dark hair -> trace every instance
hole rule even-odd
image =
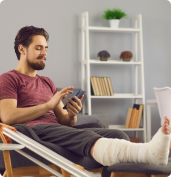
[[[49,39],[49,36],[47,32],[42,28],[38,28],[33,26],[26,26],[24,27],[19,30],[17,35],[16,36],[14,44],[14,49],[17,56],[18,60],[20,60],[20,53],[18,49],[18,47],[20,44],[26,47],[27,49],[29,46],[32,42],[32,37],[36,35],[41,35],[45,37],[46,41],[50,40]]]

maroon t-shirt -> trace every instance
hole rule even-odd
[[[32,77],[18,72],[14,70],[12,70],[0,75],[0,100],[5,99],[11,98],[17,100],[17,107],[19,108],[30,107],[45,103],[49,101],[57,91],[57,89],[55,85],[48,77],[36,75],[35,77]],[[34,120],[23,123],[31,127],[37,124],[59,124],[57,119],[53,111],[51,110],[47,112],[47,113],[40,117]]]

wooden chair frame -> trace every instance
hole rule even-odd
[[[8,126],[4,124],[0,124],[0,127],[1,137],[4,143],[11,143],[10,138],[37,154],[47,160],[53,164],[55,169],[59,169],[56,167],[58,167],[62,170],[55,170],[50,166],[48,166],[31,156],[19,149],[13,149],[16,151],[27,158],[43,168],[50,172],[50,173],[59,177],[63,176],[63,172],[65,177],[68,177],[68,174],[71,174],[77,177],[89,177],[93,176],[91,173],[86,170],[84,170],[80,169],[78,165],[75,165],[70,161],[44,146],[35,141],[23,134],[19,132],[13,127]],[[16,174],[19,168],[13,168],[12,170],[10,155],[8,150],[4,150],[3,152],[6,170],[4,176],[11,177],[13,177],[14,171]],[[37,176],[42,176],[39,174],[34,174]],[[2,134],[6,136],[2,136],[2,135]],[[36,168],[37,167],[33,168],[36,169]]]

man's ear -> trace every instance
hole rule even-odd
[[[25,54],[25,50],[23,46],[20,44],[18,47],[18,49],[21,54]]]

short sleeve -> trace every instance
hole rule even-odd
[[[53,91],[53,95],[55,95],[56,94],[58,90],[53,81],[51,80],[50,79],[52,89]]]
[[[5,74],[0,75],[0,100],[5,99],[11,98],[16,99],[17,99],[17,83],[15,79],[9,74],[7,73],[3,73]]]
[[[56,94],[58,90],[56,86],[52,80],[50,78],[46,77],[44,78],[47,80],[49,85],[50,85],[53,95],[55,95]]]

